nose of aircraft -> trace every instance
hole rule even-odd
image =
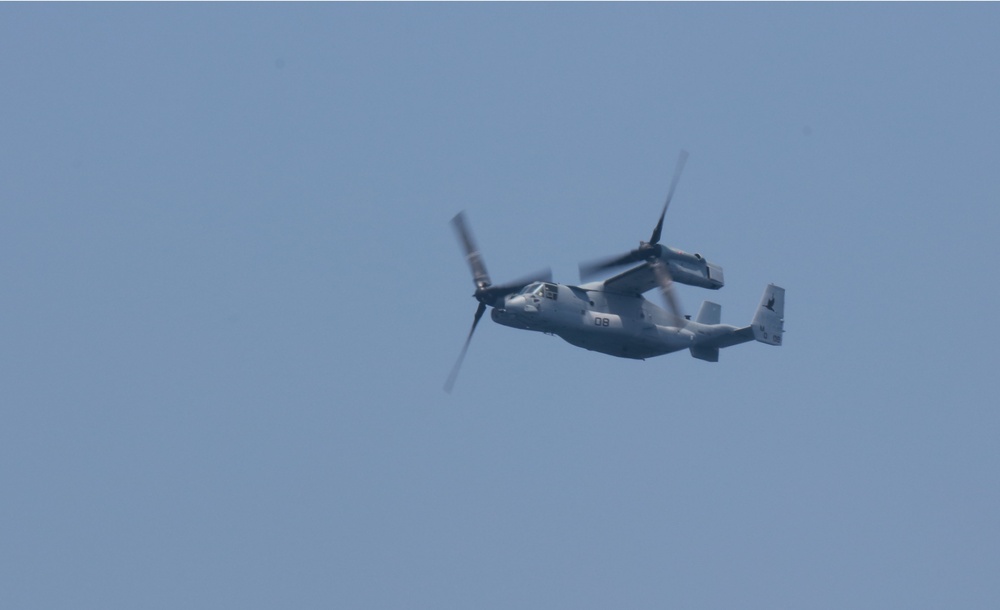
[[[506,300],[505,307],[507,310],[513,313],[534,313],[538,311],[537,307],[529,303],[527,299],[524,295],[513,295]]]

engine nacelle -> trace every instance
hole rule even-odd
[[[667,262],[669,266],[671,275],[675,282],[712,289],[718,289],[724,286],[724,276],[722,267],[706,260],[699,254],[691,254],[671,249],[667,257]]]

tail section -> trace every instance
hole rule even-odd
[[[755,340],[771,345],[782,345],[784,314],[784,304],[785,290],[773,284],[769,284],[766,289],[752,321],[751,326]]]
[[[721,309],[719,305],[707,301],[703,303],[696,321],[700,324],[690,346],[691,355],[695,358],[711,362],[719,361],[719,349],[755,340],[771,345],[782,345],[785,289],[772,284],[767,286],[750,326],[739,328],[720,323]]]

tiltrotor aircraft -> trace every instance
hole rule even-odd
[[[665,215],[687,156],[682,151],[661,215],[650,240],[630,252],[580,266],[581,280],[603,271],[636,263],[640,264],[608,279],[575,285],[553,283],[550,269],[505,284],[493,285],[463,212],[451,219],[471,269],[476,289],[474,296],[479,302],[469,334],[445,385],[445,391],[451,391],[475,330],[487,307],[492,307],[491,319],[502,325],[556,335],[575,346],[623,358],[642,359],[688,349],[694,358],[717,363],[721,348],[755,340],[771,345],[781,345],[784,319],[784,289],[773,284],[767,286],[750,325],[742,328],[721,323],[721,305],[704,300],[695,319],[683,315],[673,289],[673,282],[714,289],[724,286],[723,269],[699,256],[659,245]],[[643,293],[658,287],[668,308],[662,308],[642,297]]]

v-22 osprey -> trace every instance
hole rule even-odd
[[[444,387],[450,393],[478,323],[489,306],[493,321],[504,326],[556,335],[575,346],[621,358],[644,359],[687,349],[694,358],[712,362],[718,362],[720,349],[755,340],[770,345],[781,346],[784,317],[784,289],[771,283],[766,287],[749,326],[738,327],[721,323],[721,305],[705,300],[694,319],[682,314],[673,286],[674,282],[716,290],[724,285],[723,269],[698,254],[690,254],[659,244],[665,216],[688,154],[682,151],[660,216],[649,241],[641,241],[639,247],[626,253],[580,265],[581,280],[588,279],[605,271],[631,265],[635,266],[608,279],[572,285],[552,282],[551,270],[545,270],[505,284],[493,285],[463,212],[458,214],[451,221],[466,256],[476,288],[474,296],[479,303],[466,341]],[[646,299],[643,294],[657,287],[667,307],[663,308]]]

